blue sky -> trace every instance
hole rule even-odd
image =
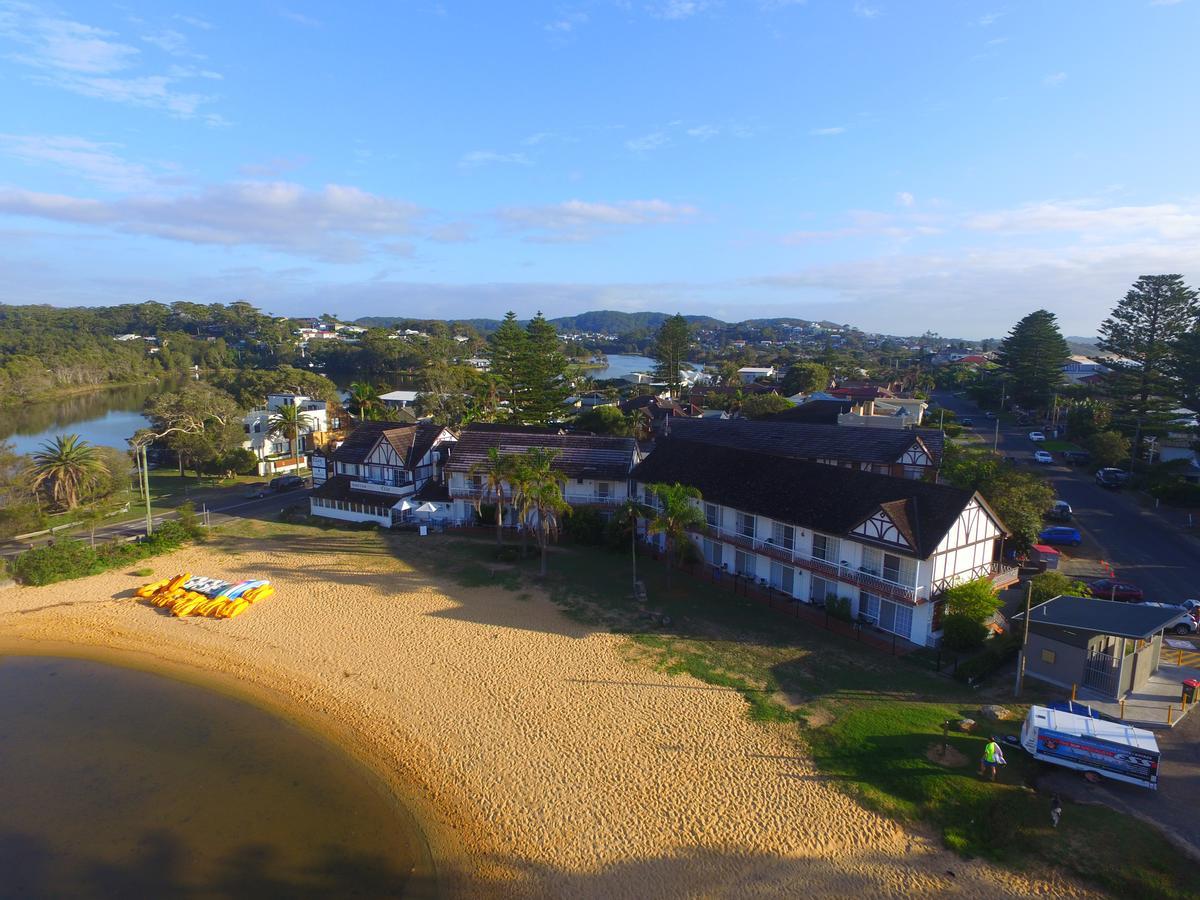
[[[0,1],[0,301],[61,304],[246,299],[274,312],[458,317],[571,313],[593,308],[679,310],[731,319],[783,315],[853,323],[868,330],[978,337],[1002,334],[1023,314],[1043,306],[1057,313],[1067,334],[1090,334],[1131,282],[1144,273],[1177,272],[1200,282],[1200,186],[1197,181],[1200,0],[1039,0],[1027,3],[821,0],[601,0],[553,3],[436,2],[350,3],[47,3]]]

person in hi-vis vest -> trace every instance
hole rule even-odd
[[[990,773],[991,781],[995,780],[998,766],[1006,764],[1000,745],[995,740],[989,739],[984,749],[980,764],[980,775],[985,774],[985,768]]]

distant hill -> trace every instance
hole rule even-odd
[[[620,335],[636,331],[656,329],[673,314],[658,312],[590,311],[573,316],[555,318],[548,320],[560,331],[570,331],[593,332]],[[716,327],[726,324],[719,320],[705,316],[683,316],[689,323],[703,327]]]

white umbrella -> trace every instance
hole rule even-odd
[[[423,513],[428,514],[438,512],[438,506],[431,502],[425,502],[415,510],[419,513]]]
[[[415,505],[405,498],[398,507],[400,511],[408,511],[413,509]]]

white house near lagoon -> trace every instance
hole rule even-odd
[[[241,446],[253,452],[258,459],[258,472],[260,476],[295,470],[306,466],[305,453],[313,451],[315,437],[330,431],[330,418],[326,403],[307,396],[289,393],[273,393],[267,395],[266,406],[252,410],[243,417],[243,427],[246,437]],[[292,447],[288,436],[271,433],[271,420],[283,406],[298,406],[302,415],[296,446]]]
[[[1006,528],[978,493],[919,480],[893,477],[672,437],[661,441],[632,474],[636,491],[650,507],[655,500],[645,492],[648,483],[682,483],[700,489],[707,528],[691,535],[705,562],[716,574],[747,579],[799,602],[824,605],[833,598],[847,598],[852,616],[919,645],[936,645],[941,633],[942,590],[957,583],[984,576],[1001,588],[1017,581],[1017,569],[1001,561]]]

